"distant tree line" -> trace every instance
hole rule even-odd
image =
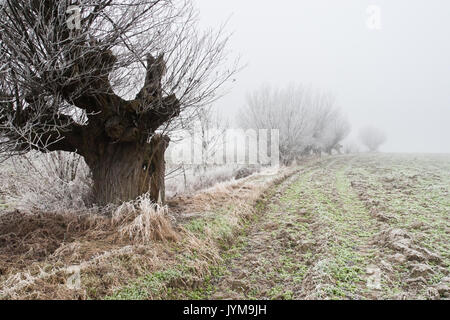
[[[269,86],[263,86],[258,90],[248,95],[246,105],[238,115],[238,124],[245,129],[280,129],[280,156],[282,163],[287,165],[301,157],[313,154],[319,155],[323,152],[330,154],[334,151],[341,153],[342,141],[350,134],[351,126],[348,120],[336,103],[335,97],[330,93],[299,85],[295,86],[292,85],[283,89],[276,89]]]

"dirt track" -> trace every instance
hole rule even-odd
[[[251,225],[233,248],[225,253],[226,261],[212,278],[200,288],[191,291],[175,292],[172,298],[231,299],[429,299],[449,298],[450,219],[450,157],[394,156],[374,156],[342,157],[330,158],[308,166],[282,184],[264,212]]]

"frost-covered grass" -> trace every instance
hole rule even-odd
[[[233,238],[234,243],[243,243],[239,248],[229,248],[223,256],[233,256],[220,265],[220,274],[189,290],[184,288],[173,295],[179,299],[449,299],[449,216],[450,156],[440,155],[361,154],[356,156],[340,156],[323,158],[318,161],[302,164],[300,173],[283,186],[277,187],[273,195],[268,198],[266,209],[252,223],[246,233]],[[189,224],[190,230],[204,235],[206,221],[196,221]]]
[[[25,156],[13,158],[2,164],[0,176],[2,188],[0,190],[3,195],[3,203],[9,207],[29,212],[33,212],[37,211],[42,212],[74,213],[85,212],[92,207],[92,203],[90,195],[91,186],[90,173],[88,168],[83,159],[76,154],[60,152],[46,154],[30,153]]]
[[[31,153],[25,156],[13,158],[3,163],[0,169],[0,210],[16,209],[27,212],[85,213],[98,209],[93,206],[91,192],[92,183],[89,169],[83,159],[79,155],[63,152],[45,154]],[[166,197],[169,198],[177,195],[190,194],[196,191],[207,189],[219,183],[234,181],[237,172],[244,167],[232,164],[219,166],[200,166],[168,167],[166,171]],[[259,171],[258,167],[245,167],[248,174]]]
[[[167,169],[168,175],[166,179],[166,196],[171,197],[183,194],[189,194],[193,192],[206,189],[222,182],[230,181],[234,181],[237,171],[243,168],[242,166],[230,164],[232,165],[212,166],[204,167],[200,166],[176,167]],[[249,173],[259,172],[259,167],[245,167]]]
[[[148,273],[127,283],[127,285],[119,288],[104,298],[124,300],[133,299],[176,299],[180,296],[187,296],[192,299],[205,298],[204,292],[192,290],[193,286],[207,283],[211,279],[219,274],[221,269],[220,265],[227,256],[225,250],[233,246],[238,235],[244,231],[255,217],[257,213],[262,211],[265,205],[262,199],[263,195],[271,195],[275,187],[295,171],[284,171],[268,173],[264,176],[256,175],[249,179],[230,183],[217,190],[213,188],[199,192],[192,196],[192,206],[200,209],[204,214],[192,219],[182,220],[181,225],[181,240],[176,243],[173,249],[176,253],[176,263],[166,266],[160,270]],[[207,208],[213,212],[209,215],[205,213]],[[185,207],[187,212],[191,212],[193,208]]]

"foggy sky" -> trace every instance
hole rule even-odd
[[[339,105],[347,113],[353,128],[352,136],[356,136],[360,126],[371,125],[384,129],[388,136],[388,141],[381,149],[388,152],[421,152],[450,153],[450,0],[282,0],[196,0],[200,14],[202,27],[217,27],[230,17],[226,30],[234,33],[229,47],[236,54],[240,54],[247,67],[237,75],[235,83],[229,94],[215,104],[234,121],[236,111],[244,105],[246,93],[266,83],[282,87],[292,83],[311,85],[317,88],[330,90],[336,95]],[[370,30],[365,23],[369,16],[366,11],[369,5],[378,5],[381,10],[381,30]]]

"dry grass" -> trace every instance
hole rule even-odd
[[[106,208],[110,215],[39,214],[11,213],[0,216],[1,235],[0,244],[0,296],[9,299],[94,299],[110,296],[114,298],[135,298],[126,289],[131,280],[155,274],[165,275],[157,283],[158,290],[142,289],[136,298],[160,298],[169,287],[189,285],[209,275],[211,266],[219,263],[223,244],[232,241],[234,236],[242,227],[242,222],[255,213],[255,202],[267,188],[288,173],[279,173],[255,175],[235,182],[225,183],[190,196],[180,196],[170,201],[169,207],[157,207],[146,197],[114,207]],[[75,290],[68,288],[66,281],[73,275],[74,268],[81,272],[81,287]],[[196,224],[203,225],[202,229],[191,228]],[[195,211],[198,218],[188,216]]]
[[[206,168],[193,166],[168,168],[167,170],[169,174],[166,181],[166,194],[168,197],[172,197],[184,194],[189,194],[209,188],[224,182],[233,182],[237,173],[241,167],[237,165],[223,165],[221,166],[210,166]],[[259,172],[260,168],[256,166],[254,167],[250,166],[245,168],[250,172]]]
[[[176,256],[164,268],[157,270],[114,292],[109,298],[116,299],[162,299],[170,297],[170,292],[176,288],[181,289],[195,287],[211,276],[216,266],[223,262],[221,253],[231,245],[245,226],[258,211],[257,203],[273,185],[279,183],[295,172],[293,169],[281,172],[266,172],[261,175],[254,175],[238,182],[223,183],[211,188],[190,196],[181,196],[171,201],[170,206],[177,220],[180,240],[176,248]]]
[[[152,241],[164,241],[168,240],[175,241],[179,238],[176,232],[173,228],[169,216],[169,211],[167,207],[163,207],[153,203],[148,195],[144,195],[135,201],[123,203],[122,205],[117,208],[113,214],[112,223],[118,226],[119,234],[124,238],[136,243],[146,244]]]

